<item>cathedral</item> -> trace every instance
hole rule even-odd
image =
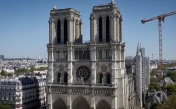
[[[90,15],[90,42],[83,42],[82,33],[82,21],[80,12],[72,8],[58,9],[54,6],[50,13],[49,26],[49,43],[47,44],[48,54],[48,63],[47,86],[47,90],[46,101],[47,109],[134,109],[135,102],[136,102],[134,97],[132,97],[134,93],[134,85],[133,80],[131,74],[126,74],[125,59],[125,43],[122,42],[122,16],[119,9],[116,5],[113,0],[109,3],[104,5],[97,6],[93,6],[92,12]]]

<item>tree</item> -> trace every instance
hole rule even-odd
[[[158,83],[158,82],[157,78],[152,78],[151,76],[150,81],[150,83]]]
[[[0,109],[11,109],[11,106],[9,105],[7,105],[0,103]]]
[[[47,67],[41,67],[35,70],[39,71],[42,71],[47,70]]]
[[[149,91],[154,91],[154,90],[158,91],[162,89],[161,88],[159,84],[157,83],[151,83],[149,86]]]
[[[17,69],[15,72],[16,74],[21,73],[25,73],[29,72],[29,70],[25,68],[19,68],[21,69]]]
[[[176,93],[176,84],[168,84],[166,87],[168,96],[169,95],[173,95],[171,94]]]
[[[157,107],[157,109],[176,109],[176,94],[175,93],[171,95],[166,99],[165,103],[162,104]]]
[[[169,71],[166,76],[166,77],[170,77],[175,83],[176,81],[176,72],[174,71]]]
[[[173,67],[176,66],[176,62],[172,62],[174,63],[164,64],[163,65],[163,70],[164,70],[169,67]]]
[[[8,73],[2,69],[1,71],[1,75],[4,76],[8,76]]]
[[[157,74],[157,69],[152,69],[152,71],[150,73],[151,76],[156,76]]]

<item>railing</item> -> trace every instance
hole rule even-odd
[[[115,87],[115,84],[99,83],[70,83],[56,82],[52,82],[54,83],[49,83],[48,87],[49,85],[54,86],[59,85],[63,86],[67,85],[68,86],[80,86],[80,85],[84,87],[85,85],[85,87],[88,86],[103,86],[108,87],[106,86],[111,87]]]
[[[115,88],[111,87],[88,87],[90,86],[86,87],[78,86],[74,85],[76,86],[58,86],[60,87],[56,86],[50,86],[48,87],[50,92],[50,93],[63,94],[70,94],[81,95],[85,94],[83,95],[92,95],[107,96],[115,96]]]

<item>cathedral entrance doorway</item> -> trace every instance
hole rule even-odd
[[[77,97],[74,101],[72,106],[74,107],[71,109],[90,109],[90,106],[86,99],[82,97]]]
[[[60,98],[56,100],[53,105],[53,109],[67,109],[67,106],[65,102]]]
[[[104,100],[100,100],[97,104],[96,109],[111,109],[111,107],[108,102]]]

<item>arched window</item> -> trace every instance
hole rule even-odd
[[[107,73],[107,84],[111,84],[111,77],[110,73]]]
[[[61,44],[61,22],[62,21],[58,20],[57,25],[57,44]]]
[[[66,71],[64,74],[64,83],[68,83],[68,75]]]
[[[64,43],[65,45],[68,41],[68,24],[66,18],[64,21]]]
[[[109,16],[107,16],[106,19],[106,42],[110,42],[110,23]]]
[[[103,75],[104,74],[100,73],[99,77],[100,81],[99,79],[100,83],[103,83]]]
[[[58,73],[58,82],[61,82],[61,73]]]
[[[103,33],[102,35],[103,30],[102,26],[103,28],[102,21],[102,17],[100,17],[99,20],[99,42],[102,42],[103,40],[103,35],[102,37]]]

